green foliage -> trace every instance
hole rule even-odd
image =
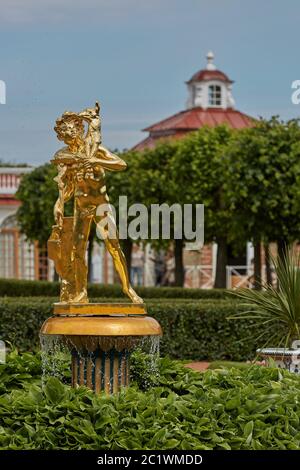
[[[13,298],[0,299],[0,336],[1,340],[7,341],[21,350],[31,350],[37,348],[39,345],[39,330],[44,320],[53,314],[53,301],[57,299],[45,298],[20,298],[15,299]]]
[[[133,181],[136,170],[136,163],[138,158],[140,154],[136,152],[132,151],[128,151],[118,154],[127,164],[125,172],[106,172],[107,186],[108,192],[111,202],[116,209],[118,209],[118,202],[119,196],[127,196],[128,200],[128,205],[134,204],[137,201],[133,192],[134,188]]]
[[[119,180],[119,184],[118,188],[115,183],[112,189],[117,187],[117,195],[120,187],[128,197],[128,205],[136,203],[144,204],[150,210],[150,204],[165,204],[182,203],[181,196],[182,188],[178,187],[177,179],[172,177],[171,170],[171,160],[178,148],[178,143],[161,142],[153,149],[148,149],[142,152],[128,152],[121,156],[128,162],[128,167],[126,175],[122,175],[126,181],[120,182],[120,176],[115,175],[109,176],[109,181],[112,179],[114,183]],[[151,228],[149,223],[148,230],[148,234],[140,233],[140,239],[150,240],[153,247],[169,247],[170,241],[161,239],[161,219],[157,230],[160,235],[159,240],[151,239]],[[173,234],[171,229],[170,239],[173,240]],[[113,190],[113,197],[116,192]],[[172,227],[173,220],[170,221]]]
[[[31,166],[26,163],[15,163],[4,161],[1,158],[0,161],[0,167],[3,168],[20,168],[29,167]]]
[[[0,394],[13,390],[25,388],[33,384],[40,383],[42,371],[41,363],[39,354],[24,353],[21,355],[15,350],[8,355],[6,364],[0,364]]]
[[[1,390],[0,401],[0,450],[52,449],[71,450],[92,449],[96,450],[165,449],[204,450],[208,449],[231,450],[237,449],[252,450],[275,449],[300,450],[300,436],[299,377],[277,369],[254,366],[243,370],[235,369],[212,370],[200,374],[187,369],[182,365],[166,358],[160,360],[157,386],[143,392],[134,385],[114,396],[96,395],[82,387],[76,390],[61,384],[55,377],[49,380],[43,390],[39,384],[25,384],[22,390],[17,383],[16,389]],[[11,359],[13,369],[15,359]]]
[[[227,180],[225,186],[226,201],[234,215],[232,230],[240,240],[269,241],[287,240],[292,242],[300,238],[300,225],[298,219],[300,195],[300,129],[298,120],[292,120],[286,123],[281,122],[278,118],[274,117],[268,121],[262,119],[255,127],[238,131],[225,153],[225,163],[227,167]]]
[[[237,361],[253,359],[257,345],[253,341],[253,335],[258,334],[257,326],[253,320],[242,322],[233,322],[228,320],[232,313],[241,311],[240,303],[222,300],[214,301],[207,300],[197,303],[173,303],[149,304],[148,313],[159,321],[163,330],[163,337],[161,341],[161,352],[177,359],[208,360],[224,359]]]
[[[107,173],[108,188],[112,203],[118,208],[118,195],[125,195],[129,197],[129,205],[136,202],[142,203],[149,207],[151,203],[163,204],[203,203],[205,207],[205,241],[222,240],[243,246],[247,240],[260,241],[277,241],[281,240],[294,241],[300,238],[300,225],[298,221],[300,194],[300,129],[298,121],[294,120],[284,123],[277,118],[273,118],[268,121],[262,120],[252,128],[234,131],[225,126],[205,127],[176,142],[161,142],[156,148],[142,152],[127,151],[121,155],[128,163],[127,172]],[[45,243],[49,235],[53,221],[53,205],[57,195],[57,189],[53,179],[57,169],[48,164],[38,168],[23,177],[17,196],[23,202],[18,212],[18,219],[22,230],[29,239]]]
[[[139,154],[135,164],[135,172],[133,176],[133,185],[135,192],[136,201],[141,202],[148,206],[151,204],[160,204],[164,203],[171,204],[175,202],[182,203],[181,192],[185,188],[179,188],[177,180],[172,177],[171,168],[171,161],[177,153],[179,142],[161,142],[153,149],[148,149]]]
[[[273,346],[281,346],[290,347],[293,340],[300,340],[300,280],[300,257],[290,252],[276,259],[272,259],[278,281],[278,290],[271,285],[263,284],[267,292],[245,289],[241,289],[231,292],[240,299],[242,299],[245,310],[234,316],[238,319],[253,319],[259,327],[260,334],[258,340],[262,337],[266,338],[269,343],[273,342]]]
[[[10,279],[0,278],[0,297],[19,297],[26,296],[30,297],[41,296],[50,296],[52,297],[59,296],[59,282],[38,281],[24,280]]]
[[[136,290],[144,299],[205,299],[224,299],[229,297],[229,290],[223,289],[208,289],[164,287],[137,287]],[[0,297],[4,296],[11,297],[30,297],[39,296],[52,297],[59,296],[59,282],[33,281],[9,279],[0,279]],[[122,298],[125,303],[127,300],[123,293],[120,285],[104,284],[89,284],[88,291],[90,298],[94,298],[98,297],[105,298]]]
[[[45,244],[50,235],[51,227],[54,222],[53,210],[54,204],[58,196],[57,186],[53,179],[57,173],[56,168],[50,164],[46,164],[36,168],[31,172],[23,176],[18,190],[16,196],[22,203],[18,210],[17,215],[18,222],[21,230],[29,240],[33,241],[38,240],[41,245]]]
[[[175,179],[178,186],[177,191],[178,197],[183,203],[198,204],[205,204],[205,239],[210,242],[221,236],[223,237],[229,235],[231,223],[232,214],[226,201],[224,190],[224,185],[227,179],[227,167],[224,156],[227,147],[233,138],[234,132],[228,127],[223,125],[215,127],[204,127],[191,134],[180,142],[177,153],[174,156],[171,163],[173,180]]]
[[[163,337],[161,341],[161,353],[180,359],[203,360],[208,359],[213,360],[224,359],[237,361],[251,359],[255,356],[255,349],[262,345],[253,343],[253,337],[258,336],[260,329],[251,318],[242,322],[228,320],[227,318],[242,310],[238,301],[215,300],[204,300],[200,302],[188,300],[183,301],[167,300],[150,300],[146,302],[148,314],[159,321],[163,329]],[[50,297],[36,298],[19,298],[1,299],[0,304],[0,338],[5,341],[10,341],[13,345],[22,350],[35,349],[39,344],[38,333],[43,321],[52,315],[54,299]],[[104,299],[94,299],[100,301]]]

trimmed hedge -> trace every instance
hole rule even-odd
[[[224,289],[206,289],[166,287],[140,287],[136,289],[139,295],[146,299],[160,298],[177,299],[222,299],[229,298],[228,290]],[[10,279],[0,279],[0,296],[15,297],[33,297],[37,296],[50,297],[59,297],[59,282],[33,281]],[[120,285],[90,284],[88,289],[89,297],[94,298],[98,297],[105,298],[125,298]]]
[[[254,321],[228,320],[228,317],[242,307],[238,301],[220,300],[216,301],[204,300],[200,302],[147,301],[148,314],[157,319],[162,326],[164,335],[161,341],[161,354],[168,354],[173,358],[195,360],[230,360],[239,361],[254,358],[255,350],[261,344],[254,344],[253,339],[260,334]],[[0,300],[0,339],[8,341],[21,350],[32,350],[39,346],[38,332],[44,320],[52,315],[54,299],[50,298],[8,298]]]

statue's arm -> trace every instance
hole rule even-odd
[[[74,185],[73,181],[67,181],[64,188],[62,192],[62,198],[59,196],[54,206],[54,218],[57,224],[61,226],[62,226],[64,214],[64,204],[70,200],[74,193]]]
[[[104,169],[111,171],[122,171],[126,169],[127,165],[125,161],[123,160],[117,155],[111,152],[104,147],[100,146],[96,154],[95,159],[95,163],[97,163],[101,165]]]
[[[64,205],[67,201],[71,199],[74,193],[74,181],[72,172],[69,167],[61,162],[66,158],[71,158],[66,152],[65,148],[58,151],[54,156],[53,163],[58,166],[58,175],[53,179],[58,183],[59,195],[54,206],[54,216],[55,220],[58,225],[62,226],[63,219],[64,213]]]
[[[78,116],[82,118],[81,119],[87,122],[88,123],[90,123],[92,119],[87,115],[82,112],[83,113],[78,113]]]
[[[69,179],[66,182],[63,192],[63,196],[64,202],[68,202],[72,197],[74,194],[74,181]]]

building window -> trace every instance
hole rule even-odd
[[[210,85],[209,88],[209,106],[221,106],[222,102],[221,97],[221,86],[217,85]]]
[[[46,248],[40,249],[37,242],[32,243],[27,240],[24,235],[20,234],[15,214],[12,214],[5,219],[0,225],[0,278],[11,278],[33,280],[48,280],[48,263]]]

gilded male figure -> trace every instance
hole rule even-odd
[[[121,249],[113,215],[110,208],[105,182],[105,170],[114,171],[124,171],[127,163],[101,145],[101,136],[99,110],[99,106],[97,102],[94,108],[89,108],[79,113],[65,112],[56,122],[55,130],[59,139],[67,145],[56,153],[52,162],[58,167],[58,176],[54,179],[58,182],[59,195],[54,208],[55,225],[48,243],[50,256],[54,259],[56,268],[62,280],[61,301],[66,302],[83,303],[88,302],[87,293],[87,276],[86,253],[91,224],[94,222],[107,248],[113,259],[114,266],[121,280],[123,291],[134,303],[143,303],[142,299],[138,296],[130,284],[125,257]],[[64,217],[64,203],[74,197],[74,209],[73,218]],[[84,122],[89,126],[85,134]],[[105,207],[104,211],[99,211],[99,206]]]

